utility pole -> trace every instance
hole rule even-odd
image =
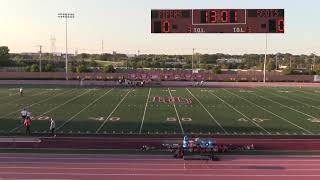
[[[316,61],[315,53],[313,53],[314,57],[313,58],[313,62],[312,69],[314,72],[315,68],[315,59]]]
[[[72,13],[60,13],[58,14],[58,18],[60,18],[65,19],[66,40],[65,39],[66,43],[66,47],[65,62],[65,76],[67,81],[68,79],[68,19],[74,18],[76,16]]]

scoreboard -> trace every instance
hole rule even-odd
[[[285,33],[284,9],[155,9],[151,11],[151,32],[154,33]]]

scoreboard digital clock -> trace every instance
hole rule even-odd
[[[151,32],[154,33],[285,33],[284,9],[180,9],[157,9],[155,10],[151,10]]]

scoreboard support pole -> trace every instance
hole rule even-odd
[[[266,83],[266,70],[267,56],[268,41],[268,36],[266,32],[265,36],[266,34],[265,39],[265,54],[264,61],[264,65],[263,68],[264,66],[263,73],[263,82]]]
[[[192,56],[192,63],[191,61],[192,65],[192,73],[193,75],[194,67],[194,61],[193,63],[194,59],[194,51],[195,49],[193,47]]]

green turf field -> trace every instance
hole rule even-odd
[[[268,88],[246,89],[216,89],[194,88],[148,88],[134,89],[126,88],[86,89],[64,88],[26,88],[24,97],[20,97],[16,88],[2,88],[0,90],[0,118],[1,122],[0,131],[13,133],[24,132],[21,119],[19,118],[21,109],[25,107],[32,113],[33,121],[31,128],[33,132],[48,132],[50,123],[47,116],[51,116],[56,120],[57,132],[81,134],[92,133],[106,134],[111,133],[132,133],[136,134],[159,133],[190,133],[240,135],[244,134],[249,135],[253,134],[262,135],[320,135],[320,88]]]

